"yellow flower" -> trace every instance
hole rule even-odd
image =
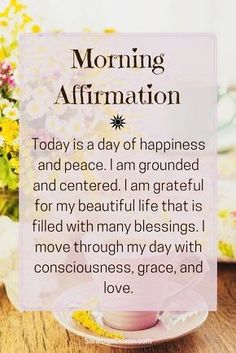
[[[5,27],[9,26],[8,25],[8,21],[4,19],[0,21],[0,26]]]
[[[10,163],[11,169],[12,167],[17,174],[19,171],[19,160],[16,158],[14,157],[10,159]]]
[[[7,18],[11,9],[11,5],[9,5],[1,12],[0,13],[0,17],[6,18],[6,16]]]
[[[227,218],[229,215],[229,211],[227,209],[223,209],[219,211],[218,214],[219,217],[225,219],[223,218]]]
[[[222,241],[219,241],[218,245],[219,249],[223,255],[229,258],[234,258],[234,254],[232,245],[221,240]]]
[[[26,8],[27,7],[20,2],[16,0],[11,0],[10,4],[13,8],[14,6],[14,12],[17,13],[21,12],[22,10]]]
[[[10,60],[10,63],[13,69],[15,70],[17,67],[17,62],[13,60]]]
[[[34,24],[31,28],[32,33],[39,33],[41,30],[40,26],[35,24],[35,26]]]
[[[32,22],[32,18],[27,14],[26,13],[22,14],[22,16],[24,25],[25,24],[31,22]]]
[[[104,33],[114,33],[117,31],[113,28],[105,28],[104,31]]]
[[[17,122],[15,121],[4,118],[1,118],[0,121],[0,138],[1,136],[4,140],[6,144],[11,145],[13,141],[18,136],[19,126]]]
[[[124,337],[122,334],[106,330],[106,329],[98,324],[92,316],[90,311],[75,311],[72,315],[73,320],[74,320],[83,326],[99,336],[114,339],[124,339]]]
[[[4,61],[6,59],[7,55],[6,54],[6,50],[5,49],[0,47],[0,61]]]

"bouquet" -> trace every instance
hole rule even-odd
[[[19,129],[19,100],[18,95],[19,91],[17,74],[18,56],[19,34],[23,32],[30,31],[37,34],[41,29],[26,12],[26,6],[17,0],[10,0],[8,5],[0,12],[0,28],[1,34],[0,57],[0,188],[14,190],[18,190],[19,172],[19,143],[18,139]]]

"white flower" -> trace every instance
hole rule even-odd
[[[234,101],[229,95],[225,95],[219,100],[217,108],[218,112],[218,117],[219,127],[230,122],[234,115],[236,111],[236,105]]]
[[[27,84],[22,86],[21,86],[19,90],[21,101],[24,102],[29,101],[32,96],[32,89],[29,84],[28,86]]]
[[[43,101],[35,100],[31,100],[27,105],[25,109],[25,113],[29,115],[31,121],[32,120],[37,119],[43,117],[43,116],[46,112],[47,109]]]
[[[3,147],[5,142],[4,138],[1,136],[0,137],[0,147]]]
[[[76,117],[72,117],[72,118],[68,120],[67,129],[67,133],[68,137],[73,138],[71,137],[76,137],[78,138],[83,136],[85,132],[85,127],[84,118],[83,120]]]
[[[50,133],[58,137],[63,137],[63,135],[65,131],[65,121],[64,121],[56,116],[51,115],[49,116],[48,116],[45,122],[45,129]]]
[[[77,138],[82,137],[85,131],[85,125],[83,120],[80,120],[75,116],[69,119],[61,119],[56,116],[50,116],[46,119],[45,126],[46,130],[56,137],[66,138],[70,138],[77,137]]]
[[[10,300],[15,307],[19,310],[18,298],[19,288],[18,277],[19,279],[18,264],[19,261],[18,256],[18,251],[19,227],[19,223],[12,221],[9,217],[5,216],[0,216],[0,278],[0,283],[3,282],[5,286],[7,294]]]
[[[3,111],[3,115],[7,118],[11,120],[17,120],[18,118],[18,109],[16,107],[12,106],[10,106],[6,107]]]
[[[66,112],[68,108],[66,104],[52,104],[52,107],[51,107],[53,114],[56,114],[58,116],[65,114],[65,112]]]
[[[49,89],[45,86],[41,86],[39,85],[32,90],[32,94],[33,100],[39,101],[43,102],[44,106],[46,104],[50,104],[52,98],[51,98]]]
[[[0,110],[4,110],[6,108],[10,106],[12,106],[12,104],[9,100],[4,98],[5,99],[0,99]]]
[[[10,97],[10,98],[18,101],[19,99],[19,87],[15,87],[12,91]]]
[[[4,278],[10,271],[15,269],[19,266],[17,264],[18,262],[17,258],[18,256],[18,242],[19,224],[13,221],[9,218],[5,216],[0,216],[0,245],[1,243],[0,250],[0,278],[4,281]]]
[[[6,292],[9,299],[12,304],[13,305],[14,305],[16,309],[21,310],[20,308],[19,301],[19,272],[15,270],[14,270],[10,272],[9,272],[4,281]]]

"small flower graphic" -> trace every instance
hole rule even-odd
[[[125,123],[125,118],[124,118],[121,116],[117,114],[116,116],[113,116],[112,120],[111,118],[111,123],[110,123],[115,130],[119,129],[120,131],[120,129],[125,127],[123,126],[127,123]]]

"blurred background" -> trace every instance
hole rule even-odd
[[[43,29],[47,31],[53,29],[76,32],[89,28],[94,31],[103,31],[104,28],[114,28],[118,31],[125,32],[212,32],[217,35],[219,56],[218,59],[218,74],[219,84],[233,85],[236,81],[236,72],[235,68],[236,56],[236,49],[234,44],[236,32],[235,18],[236,14],[236,2],[233,0],[220,1],[220,0],[150,0],[145,1],[125,0],[113,1],[115,0],[69,0],[65,1],[51,0],[42,0],[38,1],[30,0],[25,0],[25,3],[29,5],[30,13],[43,24]],[[132,13],[132,16],[127,15]]]
[[[0,124],[0,194],[0,213],[8,216],[16,222],[18,218],[18,198],[17,194],[19,165],[18,131],[19,127],[18,111],[18,94],[19,88],[17,75],[18,57],[18,39],[21,32],[61,31],[70,32],[90,31],[147,32],[210,32],[215,34],[217,38],[218,54],[218,148],[219,155],[218,164],[219,189],[218,200],[218,220],[219,224],[218,235],[219,239],[218,248],[220,258],[228,261],[236,259],[236,231],[235,227],[236,219],[236,154],[235,150],[236,140],[236,47],[235,43],[236,31],[235,19],[236,13],[236,0],[230,0],[223,1],[217,0],[148,0],[144,2],[133,0],[119,0],[119,2],[111,0],[69,0],[65,1],[53,0],[22,0],[0,0],[0,29],[1,33],[0,62],[11,65],[9,72],[1,68],[3,74],[7,72],[14,81],[0,84],[1,97],[9,102],[1,101],[0,108],[1,113]]]

